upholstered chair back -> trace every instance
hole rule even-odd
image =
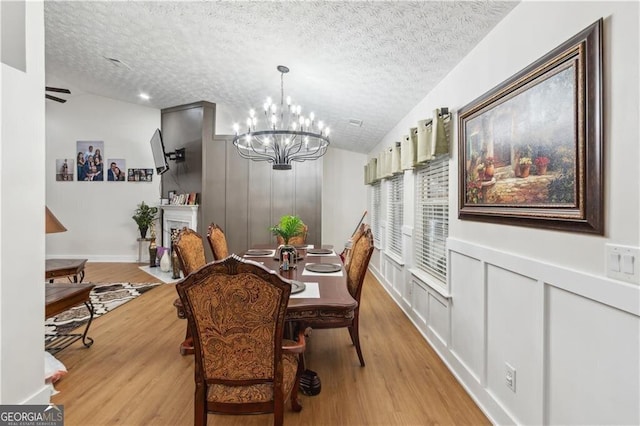
[[[184,227],[179,233],[173,245],[178,257],[185,276],[204,265],[206,262],[203,239],[202,239],[201,235],[191,229]]]
[[[351,236],[350,242],[351,244],[348,250],[345,250],[345,256],[344,261],[345,269],[348,273],[351,262],[352,254],[356,244],[363,235],[366,229],[367,225],[362,223],[352,237]]]
[[[274,423],[282,424],[284,400],[295,389],[291,405],[297,412],[301,408],[297,402],[297,381],[301,372],[299,365],[299,354],[283,350],[283,337],[285,316],[292,286],[279,276],[258,264],[246,262],[234,255],[223,260],[207,264],[187,277],[175,286],[183,303],[193,339],[195,354],[196,408],[196,423],[206,424],[206,412],[239,413],[264,412],[275,412]]]
[[[374,247],[373,242],[373,236],[370,227],[365,227],[362,235],[354,244],[347,274],[347,283],[350,294],[359,302],[361,293],[362,285]]]
[[[211,248],[213,254],[214,260],[221,260],[229,256],[228,248],[226,238],[224,233],[222,229],[216,224],[212,223],[208,228],[208,232],[207,235],[209,244]]]

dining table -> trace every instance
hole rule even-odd
[[[277,255],[277,249],[270,246],[257,246],[243,253],[243,258],[250,261],[254,261],[277,273],[285,279],[292,280],[294,284],[303,283],[304,289],[300,292],[296,285],[292,285],[292,293],[289,300],[286,317],[287,321],[313,328],[314,324],[329,326],[333,323],[344,323],[345,319],[351,319],[358,304],[348,291],[346,271],[338,254],[329,246],[315,247],[311,245],[297,246],[298,258],[290,263],[288,270],[282,271],[280,259]],[[323,272],[312,272],[309,268],[318,270]],[[336,272],[324,272],[327,270],[336,269]]]

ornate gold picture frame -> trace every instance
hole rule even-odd
[[[604,233],[603,207],[602,18],[509,79],[466,106],[459,111],[459,218],[463,219],[600,234]]]

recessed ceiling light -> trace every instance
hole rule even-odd
[[[147,94],[145,93],[141,93],[140,92],[139,97],[144,100],[149,100],[150,98],[151,97]]]

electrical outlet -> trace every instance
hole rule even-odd
[[[506,368],[505,373],[506,384],[508,388],[512,390],[515,394],[516,390],[516,371],[514,367],[507,363],[505,363]]]

